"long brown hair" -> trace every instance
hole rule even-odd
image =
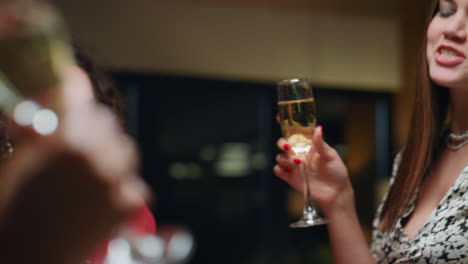
[[[427,57],[426,56],[427,37],[425,34],[424,39],[420,52],[421,62],[419,70],[419,76],[412,116],[410,127],[405,148],[403,151],[401,162],[394,181],[390,189],[386,200],[383,206],[381,216],[381,224],[379,228],[383,231],[390,231],[395,225],[397,220],[403,216],[404,210],[408,205],[416,191],[423,178],[432,166],[435,157],[438,151],[439,145],[443,131],[443,125],[448,111],[449,103],[449,94],[447,88],[436,85],[429,77]],[[431,12],[427,19],[424,32],[426,33],[429,26],[430,22],[439,9],[438,1],[434,0],[431,4]]]

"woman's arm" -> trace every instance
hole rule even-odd
[[[328,225],[329,236],[335,264],[368,264],[375,263],[361,229],[355,207],[354,192],[348,176],[348,171],[336,151],[324,142],[322,127],[320,126],[315,129],[312,148],[306,157],[306,162],[298,162],[298,157],[296,157],[283,138],[278,141],[278,147],[287,153],[279,154],[276,159],[278,164],[274,168],[274,174],[287,182],[296,189],[302,191],[303,189],[299,166],[305,166],[304,171],[309,178],[312,199],[318,202],[325,215],[330,221]]]
[[[341,264],[365,264],[376,263],[370,252],[369,247],[361,229],[354,204],[354,196],[352,193],[351,195],[343,195],[343,199],[347,196],[350,201],[348,208],[334,209],[330,209],[326,214],[326,216],[330,221],[327,226],[334,259],[334,263]]]

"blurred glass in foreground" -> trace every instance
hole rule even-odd
[[[29,0],[17,0],[0,2],[0,109],[19,124],[25,126],[34,125],[34,129],[41,134],[48,134],[54,132],[57,125],[55,122],[56,114],[44,108],[41,104],[45,103],[49,107],[54,108],[53,96],[55,95],[52,89],[60,84],[64,71],[74,64],[73,55],[65,28],[59,13],[56,9],[45,1]],[[46,112],[47,117],[43,118]]]

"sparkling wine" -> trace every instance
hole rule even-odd
[[[305,99],[288,101],[279,101],[278,105],[281,129],[283,135],[292,146],[292,149],[298,154],[308,152],[311,146],[316,124],[315,107],[314,98],[309,98]]]

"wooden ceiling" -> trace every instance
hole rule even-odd
[[[205,4],[209,4],[229,6],[271,8],[303,9],[306,12],[319,12],[336,13],[354,15],[381,16],[396,17],[411,16],[416,13],[421,14],[425,13],[430,0],[179,0],[179,1]]]
[[[195,3],[237,6],[245,6],[267,8],[278,8],[299,9],[303,9],[304,11],[344,13],[355,15],[366,14],[364,15],[389,16],[398,16],[401,10],[402,3],[409,0],[179,0],[182,1]]]

